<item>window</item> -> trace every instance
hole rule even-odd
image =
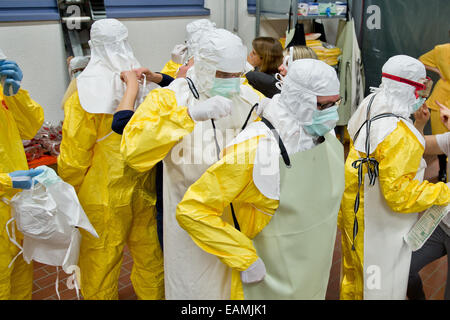
[[[247,0],[247,9],[249,14],[255,14],[256,12],[256,0]]]
[[[0,0],[0,22],[11,21],[26,21],[49,20],[60,20],[60,17],[57,5],[57,0]]]
[[[204,8],[204,0],[104,0],[105,5],[106,15],[109,18],[123,18],[146,17],[184,16],[210,15],[210,10]]]

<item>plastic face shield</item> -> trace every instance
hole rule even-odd
[[[421,83],[426,87],[422,90],[417,90],[416,93],[419,97],[427,98],[429,97],[433,86],[433,82],[431,78],[427,77],[424,79],[420,80],[420,84]]]

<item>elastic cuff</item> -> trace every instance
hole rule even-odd
[[[155,73],[161,74],[163,78],[161,82],[158,84],[162,87],[165,87],[171,84],[171,83],[174,79],[174,78],[166,74],[158,72]]]
[[[113,118],[112,127],[111,125],[112,130],[118,134],[122,135],[125,127],[134,114],[134,111],[130,110],[124,110],[116,112],[113,116]]]

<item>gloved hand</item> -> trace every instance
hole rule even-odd
[[[187,53],[187,46],[183,44],[179,44],[175,46],[171,53],[171,57],[172,61],[178,64],[183,64],[185,60]]]
[[[33,185],[32,178],[40,174],[45,171],[42,169],[32,169],[28,170],[20,170],[9,173],[9,175],[11,178],[14,190],[15,189],[31,189],[32,185]]]
[[[21,81],[23,77],[23,74],[20,68],[15,61],[8,60],[4,60],[0,62],[0,79],[2,79],[3,93],[7,96],[11,96],[17,94],[21,85]]]
[[[212,119],[219,119],[227,116],[231,114],[232,108],[232,101],[229,99],[222,96],[217,95],[195,105],[188,108],[188,112],[193,121],[204,121]]]
[[[266,269],[263,261],[259,258],[246,270],[240,272],[241,279],[243,283],[255,283],[259,282],[263,280],[266,274]]]

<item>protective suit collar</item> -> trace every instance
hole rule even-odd
[[[381,87],[372,89],[373,93],[364,99],[349,121],[348,126],[348,131],[350,136],[353,140],[356,133],[367,119],[367,107],[372,96],[377,94],[370,111],[371,118],[384,113],[392,113],[405,119],[393,118],[385,118],[372,123],[370,139],[371,152],[391,133],[397,128],[398,121],[403,121],[418,138],[423,143],[423,137],[414,127],[410,120],[406,120],[413,112],[413,107],[416,101],[415,93],[416,89],[414,86],[387,78],[383,77]],[[416,82],[426,77],[426,71],[424,65],[418,60],[408,56],[400,55],[389,59],[383,67],[382,72],[406,79]],[[365,145],[366,135],[365,130],[361,130],[357,141],[353,141],[356,150],[361,152],[365,152]]]
[[[128,32],[126,27],[122,23],[115,19],[102,19],[93,24],[91,30],[91,40],[88,42],[91,50],[91,57],[86,69],[77,77],[77,86],[81,105],[85,111],[96,114],[100,113],[113,114],[120,102],[126,89],[126,85],[120,80],[120,74],[122,71],[135,69],[141,66],[135,57],[131,48],[127,40],[128,36]]]

